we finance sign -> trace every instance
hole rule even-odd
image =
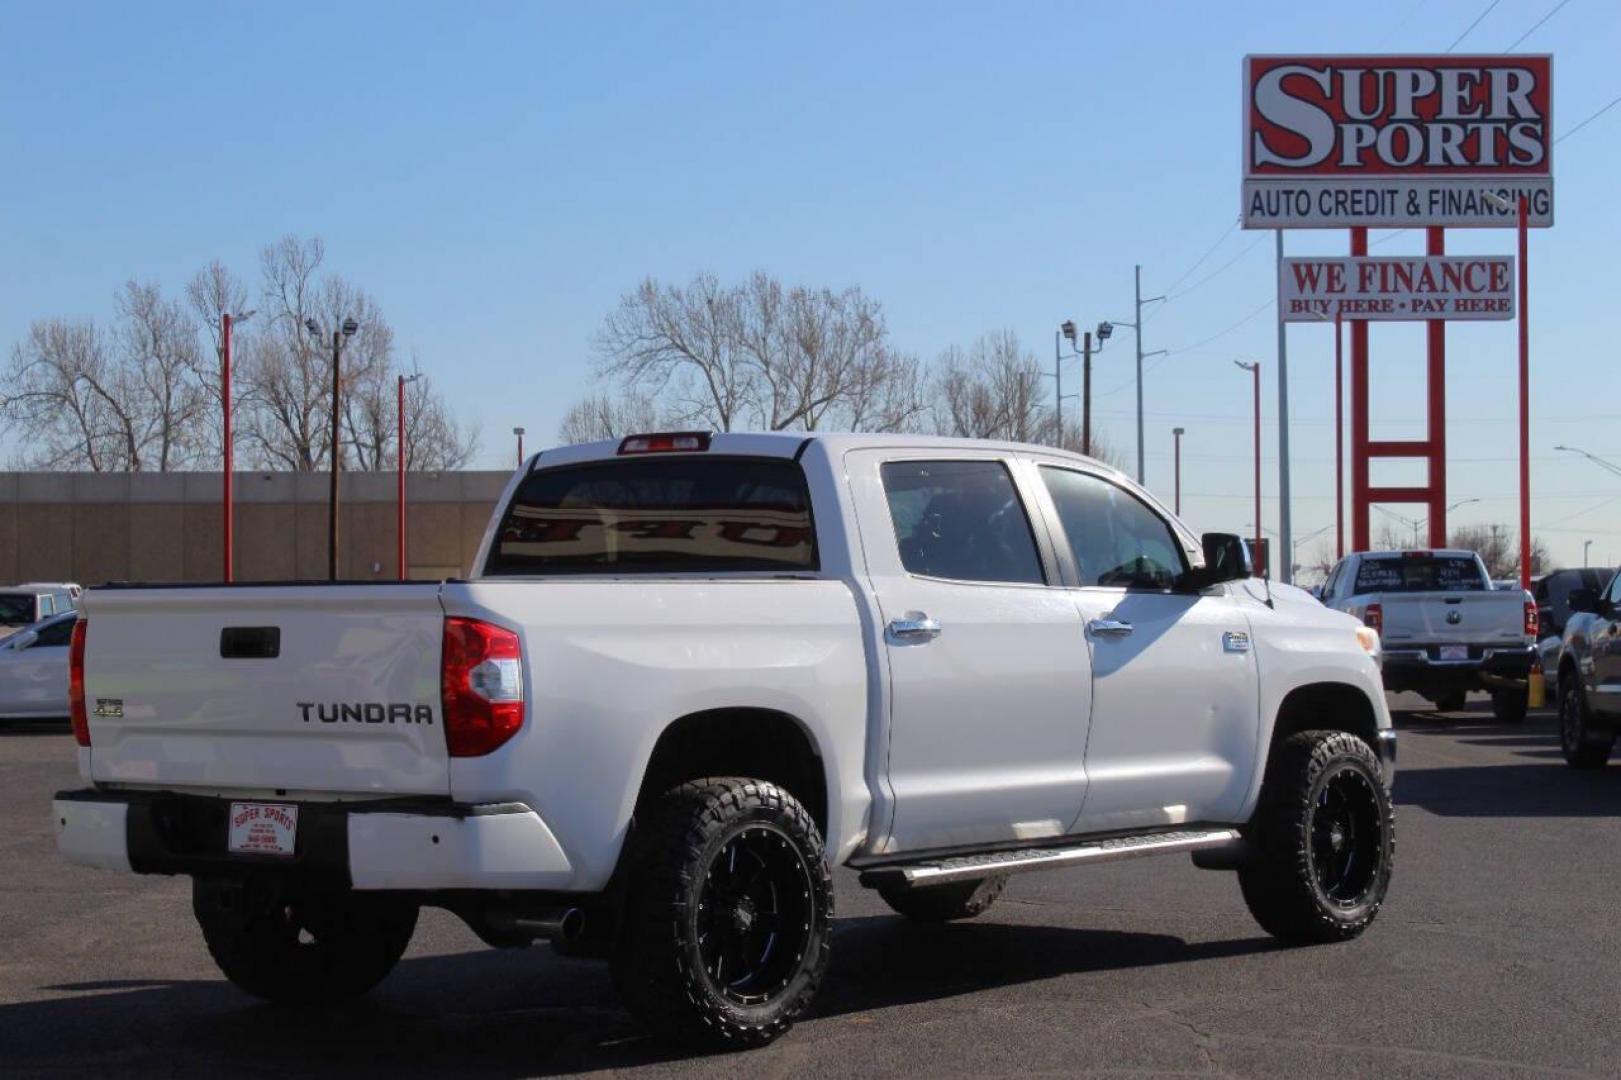
[[[1243,221],[1246,228],[1443,227],[1513,227],[1521,195],[1528,200],[1530,226],[1544,227],[1553,224],[1551,56],[1248,56],[1244,62],[1244,140]]]
[[[1335,319],[1381,321],[1422,320],[1500,320],[1514,317],[1514,259],[1508,256],[1402,256],[1394,257],[1313,257],[1284,259],[1280,267],[1278,310],[1283,321],[1326,321]]]

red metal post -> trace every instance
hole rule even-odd
[[[405,402],[405,390],[406,378],[402,375],[397,375],[397,563],[399,580],[406,580],[406,479]]]
[[[1337,309],[1334,323],[1335,343],[1335,486],[1336,558],[1343,558],[1345,554],[1344,511],[1344,446],[1343,423],[1343,339],[1341,314]]]
[[[1352,483],[1352,548],[1358,552],[1371,549],[1369,483],[1369,389],[1368,323],[1364,320],[1351,320],[1351,449]],[[1367,253],[1367,228],[1354,226],[1350,231],[1350,255],[1364,257]]]
[[[1519,461],[1520,510],[1520,582],[1523,589],[1530,588],[1531,564],[1529,443],[1529,363],[1528,308],[1528,201],[1526,196],[1520,195],[1518,210],[1519,310],[1519,377],[1520,399]]]
[[[233,445],[231,420],[232,398],[231,374],[232,318],[231,313],[221,313],[221,359],[223,427],[222,440],[223,496],[223,580],[228,583],[233,581]]]
[[[1445,340],[1446,324],[1445,320],[1431,319],[1426,324],[1427,345],[1428,417],[1428,495],[1429,543],[1433,549],[1447,546],[1446,509],[1447,484],[1446,479],[1445,374]],[[1443,227],[1426,228],[1426,254],[1433,256],[1445,255],[1445,233]]]

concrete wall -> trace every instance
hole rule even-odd
[[[0,473],[0,584],[24,581],[73,581],[88,585],[111,581],[219,581],[223,575],[222,473]],[[237,581],[327,578],[328,474],[238,473],[235,479],[235,573]],[[409,473],[407,480],[407,569],[409,577],[430,579],[467,573],[493,507],[511,474],[504,472]],[[393,473],[350,473],[340,477],[340,576],[349,579],[392,579],[397,575],[396,478]]]

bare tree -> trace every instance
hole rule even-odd
[[[116,378],[118,405],[113,407],[128,469],[166,471],[193,465],[205,442],[202,426],[207,413],[208,397],[198,381],[199,349],[194,327],[180,302],[164,299],[158,286],[129,281],[117,299],[119,318],[115,332],[122,356]]]
[[[222,314],[229,313],[239,320],[233,327],[233,351],[239,356],[245,354],[250,327],[240,320],[248,313],[248,287],[217,259],[195,274],[186,287],[186,298],[192,314],[201,328],[204,344],[197,354],[196,374],[202,389],[212,404],[216,416],[223,407],[222,355]],[[254,406],[253,387],[249,380],[233,379],[233,406],[238,415],[248,415]],[[222,425],[210,423],[202,426],[210,459],[216,464],[222,461]]]
[[[24,449],[16,456],[19,467],[34,469],[87,469],[98,472],[119,470],[125,466],[110,438],[118,423],[105,387],[111,383],[111,368],[105,336],[90,320],[40,319],[31,324],[28,338],[14,347],[4,380],[4,396],[0,401],[5,417],[16,424]]]
[[[1493,580],[1518,579],[1520,572],[1520,554],[1518,533],[1500,525],[1472,525],[1455,528],[1451,533],[1451,547],[1477,551],[1485,564],[1489,575]],[[1550,560],[1546,544],[1539,538],[1533,537],[1531,547],[1531,574],[1542,574],[1549,568]]]
[[[737,292],[724,289],[713,275],[699,275],[686,287],[662,286],[651,277],[622,298],[617,309],[608,316],[595,342],[601,373],[618,379],[626,389],[666,400],[668,408],[685,422],[703,423],[726,432],[745,422],[752,394],[753,367],[739,345]]]
[[[358,375],[346,381],[342,419],[348,467],[364,471],[391,469],[398,466],[399,389],[396,370],[376,364],[364,367]],[[464,431],[451,415],[446,403],[413,358],[411,380],[405,385],[406,469],[438,471],[464,467],[478,450],[477,431]]]
[[[565,415],[559,429],[558,438],[563,444],[574,444],[621,438],[629,434],[657,430],[666,425],[655,405],[643,395],[619,397],[604,391],[595,393],[572,406]]]
[[[947,435],[1029,442],[1041,441],[1053,421],[1046,404],[1043,376],[1035,356],[1022,349],[1016,335],[1010,330],[984,336],[965,354],[954,347],[943,353],[937,365],[935,419],[938,432]]]

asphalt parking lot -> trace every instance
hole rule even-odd
[[[55,858],[46,805],[53,790],[76,783],[71,739],[61,727],[0,733],[0,919],[0,1073],[184,1074],[447,1073],[516,1076],[602,1071],[687,1075],[923,1075],[1011,1073],[1392,1076],[1613,1076],[1621,1071],[1621,762],[1600,773],[1575,773],[1560,761],[1551,715],[1535,715],[1522,727],[1496,726],[1483,703],[1462,714],[1402,712],[1396,874],[1387,908],[1366,936],[1345,946],[1280,949],[1249,920],[1232,875],[1197,871],[1181,856],[1019,878],[986,917],[943,927],[913,927],[842,875],[834,966],[814,1014],[778,1044],[745,1057],[685,1057],[642,1036],[616,1004],[603,966],[559,957],[546,948],[494,953],[444,912],[426,912],[408,957],[376,993],[349,1008],[313,1014],[275,1010],[241,995],[217,974],[191,921],[188,882],[71,868]]]

